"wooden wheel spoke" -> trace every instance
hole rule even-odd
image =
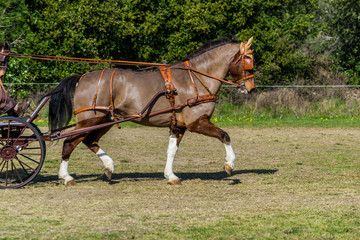
[[[30,175],[22,163],[22,162],[19,161],[19,163],[24,171],[28,176]]]
[[[21,137],[24,132],[27,128],[25,127],[23,127],[17,137],[14,137],[14,143],[16,143]]]
[[[5,166],[6,164],[6,169],[5,180],[5,184],[7,187],[8,183],[8,163],[6,160]]]
[[[1,174],[5,166],[6,163],[3,159],[0,165],[2,165],[0,172],[0,174]]]
[[[22,153],[19,153],[19,155],[20,155],[35,163],[38,164],[39,164],[39,162],[27,156]],[[30,155],[42,155],[40,154],[27,154]],[[17,157],[18,161],[21,161],[18,159]]]
[[[0,138],[1,138],[0,143],[0,188],[18,188],[24,186],[36,177],[42,167],[45,155],[45,146],[41,136],[41,132],[33,123],[29,122],[25,119],[9,116],[1,117]]]
[[[38,150],[42,148],[39,147],[29,147],[31,148],[27,147],[25,148],[28,150]]]
[[[18,177],[18,178],[22,184],[23,181],[18,171],[17,170],[17,169],[14,163],[12,162],[14,161],[11,161],[12,169],[12,173],[14,168],[16,173]]]
[[[21,152],[23,153],[19,153],[19,155],[26,157],[25,155],[38,155],[38,156],[42,154],[40,153],[25,153]]]
[[[29,168],[33,170],[37,169],[30,166],[24,162],[20,160],[20,159],[16,157],[16,159],[22,166],[22,164]],[[39,162],[36,162],[36,161],[29,158],[29,160],[33,161],[37,163]]]

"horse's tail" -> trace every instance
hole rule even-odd
[[[75,88],[77,83],[82,75],[74,75],[63,79],[57,87],[49,93],[43,97],[50,96],[49,109],[48,122],[49,120],[49,127],[51,131],[67,126],[71,119],[73,112],[73,105],[72,100]]]

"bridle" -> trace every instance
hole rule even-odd
[[[254,74],[253,73],[249,74],[247,73],[248,71],[253,72],[253,50],[246,50],[246,46],[245,48],[247,42],[242,42],[240,45],[240,50],[238,54],[234,57],[234,59],[230,65],[229,71],[232,76],[236,76],[240,74],[240,67],[235,67],[241,63],[241,78],[235,80],[234,82],[237,86],[241,92],[247,93],[248,91],[246,88],[245,82],[249,80],[250,79],[254,78]]]

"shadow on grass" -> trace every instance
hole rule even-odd
[[[233,185],[241,183],[240,179],[234,179],[233,177],[237,175],[250,174],[274,174],[279,170],[273,169],[251,169],[249,170],[241,170],[233,171],[232,178],[230,178],[224,171],[216,172],[185,172],[187,173],[181,172],[175,174],[183,180],[188,180],[198,179],[202,180],[216,180],[229,181],[229,185]],[[156,172],[154,173],[124,173],[114,174],[111,181],[109,181],[109,184],[116,184],[125,181],[131,181],[135,182],[140,181],[147,181],[148,179],[164,181],[164,176],[162,172]],[[108,181],[105,175],[98,174],[94,174],[80,175],[73,174],[72,176],[74,177],[76,182],[87,182],[103,180],[104,181]],[[59,179],[57,175],[51,175],[45,176],[40,174],[36,177],[35,182],[55,182],[59,183]]]

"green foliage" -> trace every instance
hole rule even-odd
[[[0,42],[5,40],[10,41],[13,45],[17,45],[21,43],[29,33],[29,28],[27,24],[27,17],[29,13],[27,7],[24,0],[0,0]]]
[[[340,0],[335,0],[334,5],[333,12],[334,16],[332,24],[332,28],[333,32],[336,37],[336,47],[335,56],[338,60],[338,62],[343,69],[345,74],[348,78],[348,83],[353,84],[360,84],[360,14],[359,16],[360,8],[360,0],[348,0],[344,1]]]
[[[358,14],[359,2],[355,1],[283,0],[276,1],[254,0],[229,0],[207,1],[174,0],[170,1],[132,0],[61,0],[18,0],[14,1],[6,0],[1,2],[0,9],[5,9],[6,14],[1,16],[0,25],[12,24],[11,28],[0,28],[0,37],[11,39],[14,52],[49,55],[156,62],[162,62],[164,58],[170,63],[180,60],[206,42],[224,37],[235,38],[244,41],[254,35],[254,43],[257,84],[290,84],[299,81],[313,83],[318,77],[317,67],[318,55],[327,52],[334,52],[346,74],[353,78],[348,81],[355,84],[360,73],[358,32],[359,26]],[[8,81],[15,83],[29,82],[34,83],[57,82],[64,77],[106,67],[102,65],[94,65],[58,62],[50,62],[12,58],[10,63]],[[31,90],[40,90],[32,87]]]

